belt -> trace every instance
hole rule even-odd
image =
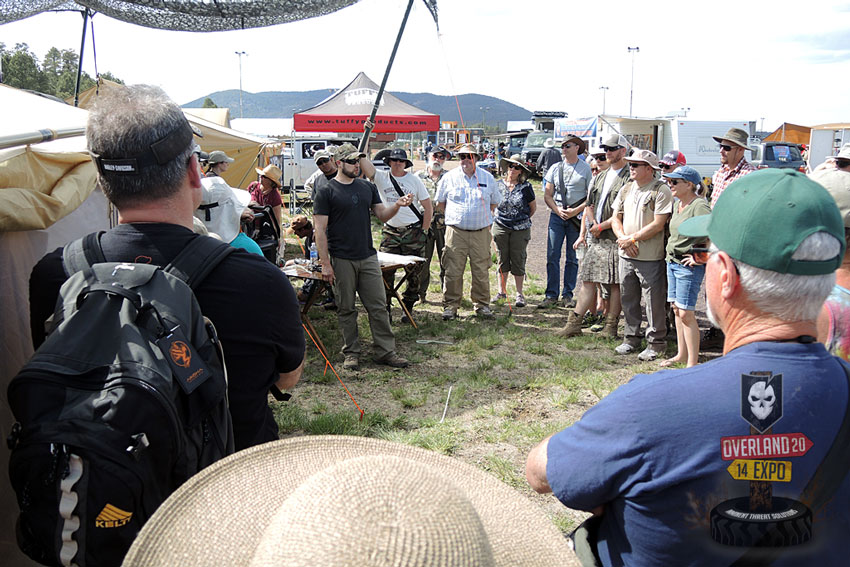
[[[397,230],[404,230],[413,227],[419,226],[421,227],[423,223],[421,221],[417,221],[417,222],[410,223],[410,224],[397,227],[389,224],[387,226]]]
[[[485,230],[489,227],[484,227],[477,229],[467,230],[469,229],[462,229],[452,225],[448,225],[455,230],[457,230],[465,232],[478,232],[484,230]]]

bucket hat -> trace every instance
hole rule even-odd
[[[264,169],[255,168],[255,170],[258,174],[271,180],[280,187],[281,183],[282,173],[279,167],[273,164],[268,164]]]
[[[797,171],[788,169],[769,168],[756,171],[732,182],[718,199],[710,214],[688,219],[679,226],[679,233],[685,236],[708,237],[715,246],[733,258],[751,266],[784,274],[807,275],[821,275],[833,273],[841,264],[845,247],[844,222],[835,201],[823,186]],[[794,260],[792,256],[802,241],[811,234],[822,231],[829,233],[841,242],[841,251],[835,258],[823,261]]]
[[[207,160],[209,164],[213,164],[225,162],[230,163],[234,162],[234,159],[229,157],[224,151],[216,150],[211,152],[210,152]]]
[[[138,534],[122,566],[166,567],[178,564],[198,566],[238,565],[248,567],[387,566],[424,567],[515,567],[578,566],[578,562],[566,539],[535,504],[491,475],[462,461],[416,447],[376,439],[342,436],[308,436],[275,441],[243,450],[214,464],[189,479],[161,505]]]
[[[688,166],[680,166],[671,172],[662,174],[662,177],[674,179],[683,179],[692,183],[696,186],[698,186],[702,179],[698,171],[692,167]]]
[[[520,166],[527,176],[531,174],[531,171],[526,164],[521,161],[521,157],[519,154],[515,154],[508,158],[501,158],[498,163],[499,171],[503,173],[506,172],[509,164],[514,164]]]
[[[202,189],[202,197],[200,207],[194,211],[195,217],[202,221],[209,232],[218,235],[224,242],[229,243],[240,233],[240,216],[250,201],[250,193],[244,190],[232,188],[220,177],[206,177],[201,179]]]
[[[714,140],[719,143],[724,142],[729,142],[747,150],[752,150],[752,148],[747,145],[748,135],[746,131],[738,128],[730,128],[723,137],[712,136]]]
[[[624,158],[628,162],[639,162],[649,164],[655,171],[660,170],[656,154],[648,150],[640,149],[635,149],[631,156]]]
[[[409,168],[413,166],[413,162],[408,159],[405,149],[397,148],[392,150],[388,156],[384,157],[382,161],[389,166],[390,164],[390,160],[403,160],[405,163],[405,168]]]
[[[576,143],[578,146],[578,154],[582,154],[586,151],[587,145],[585,141],[578,137],[573,135],[568,135],[563,138],[560,142],[560,146],[563,147],[563,145],[569,142]]]
[[[543,146],[546,148],[552,148],[556,145],[553,138],[547,138],[544,142]]]
[[[465,153],[468,154],[474,154],[479,161],[481,158],[481,156],[476,148],[475,144],[463,144],[456,147],[453,154],[457,155]]]

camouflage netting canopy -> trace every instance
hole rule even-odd
[[[86,8],[126,22],[147,27],[170,30],[212,32],[270,26],[325,15],[354,4],[359,0],[75,0],[0,0],[0,24],[16,21],[50,10],[70,10],[81,11]]]

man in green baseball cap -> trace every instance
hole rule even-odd
[[[712,239],[706,270],[707,301],[716,324],[727,334],[723,356],[690,368],[660,371],[637,376],[605,397],[573,425],[543,440],[528,454],[526,477],[537,492],[552,492],[566,506],[595,513],[576,535],[596,533],[588,539],[576,537],[577,550],[591,547],[602,565],[845,565],[850,548],[847,527],[850,523],[850,472],[831,458],[824,467],[825,457],[837,439],[848,405],[848,378],[841,361],[816,340],[816,318],[832,286],[845,249],[844,223],[834,200],[822,186],[796,171],[767,168],[730,183],[710,215],[691,218],[679,225],[680,234]],[[805,439],[801,452],[791,448],[792,439]],[[838,453],[846,452],[839,439]]]

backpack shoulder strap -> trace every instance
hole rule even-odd
[[[215,267],[226,257],[235,251],[234,247],[207,236],[196,236],[163,270],[178,277],[194,290]]]
[[[101,263],[106,261],[100,241],[104,231],[92,233],[71,242],[64,247],[62,256],[63,262],[63,268],[68,276],[80,271],[90,268],[94,264]]]

